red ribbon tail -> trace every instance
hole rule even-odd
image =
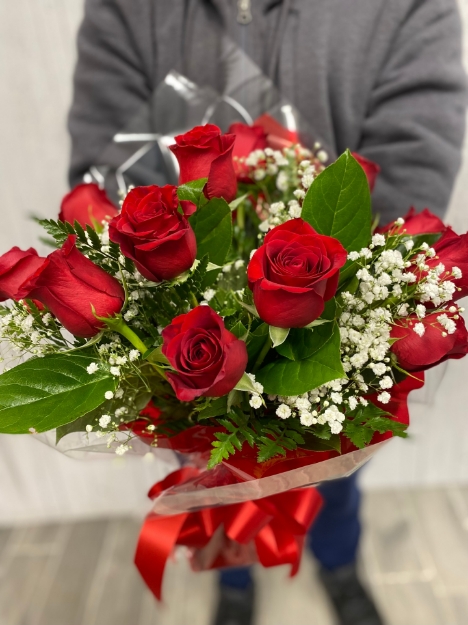
[[[164,517],[150,516],[146,519],[141,531],[138,542],[135,557],[135,564],[139,571],[143,579],[158,600],[161,600],[162,581],[167,560],[175,546],[178,537],[183,525],[187,518],[187,514],[176,515]]]

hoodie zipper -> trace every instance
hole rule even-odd
[[[251,5],[251,0],[238,0],[237,4],[238,6],[238,12],[237,19],[238,23],[245,25],[249,24],[252,20]]]

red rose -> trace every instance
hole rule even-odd
[[[109,236],[112,241],[119,244],[123,255],[133,260],[140,273],[149,280],[156,282],[173,279],[191,267],[196,257],[197,248],[195,235],[185,216],[178,212],[179,203],[175,186],[167,185],[163,187],[153,185],[132,189],[128,194],[123,204],[121,213],[112,220],[109,226]]]
[[[409,235],[430,234],[441,233],[445,231],[446,227],[440,219],[426,208],[418,214],[415,208],[411,207],[404,218],[405,222],[404,225],[399,227],[399,232],[404,232]],[[384,233],[389,231],[395,227],[395,221],[385,226],[377,229],[376,232],[380,233]]]
[[[399,364],[405,371],[421,371],[435,366],[448,359],[460,359],[468,353],[468,335],[463,318],[453,313],[437,313],[428,314],[424,319],[418,319],[416,315],[411,315],[398,321],[398,324],[394,325],[391,332],[391,339],[397,339],[390,349],[396,355]],[[423,324],[424,332],[421,337],[414,329],[417,324]],[[447,319],[450,324],[452,328],[447,324]]]
[[[180,167],[179,185],[202,178],[208,178],[204,191],[207,198],[223,198],[229,203],[235,198],[237,190],[237,182],[232,159],[235,140],[235,136],[229,134],[223,135],[218,127],[212,124],[208,124],[204,126],[198,126],[183,135],[175,136],[176,145],[169,146],[177,159]]]
[[[281,150],[300,143],[298,132],[289,130],[283,126],[274,118],[268,114],[264,114],[255,120],[254,126],[262,128],[267,137],[267,146],[275,150]]]
[[[453,293],[453,299],[457,300],[468,295],[468,233],[460,236],[455,233],[451,228],[447,228],[442,237],[433,245],[436,255],[434,258],[426,258],[425,263],[432,269],[443,263],[445,270],[441,277],[444,279],[448,279],[453,282],[457,286],[457,290]],[[461,277],[456,278],[452,276],[452,272],[459,276],[459,269],[461,273]]]
[[[84,228],[88,225],[94,228],[105,220],[109,220],[113,217],[118,214],[118,210],[106,195],[105,191],[100,189],[97,184],[79,184],[63,198],[59,218],[61,221],[68,222],[72,224],[76,221]]]
[[[33,248],[23,251],[19,247],[14,247],[0,257],[0,302],[9,299],[19,300],[18,292],[22,284],[41,266],[44,261]]]
[[[213,397],[220,397],[229,393],[239,381],[244,373],[248,359],[246,344],[225,328],[222,318],[208,306],[199,306],[187,313],[178,316],[161,332],[164,340],[162,350],[177,374],[167,373],[168,380],[172,386],[178,399],[182,401],[191,401],[200,396]]]
[[[372,192],[375,186],[376,180],[381,170],[380,166],[363,156],[353,151],[352,155],[357,161],[363,169],[367,177],[369,185],[371,192]]]
[[[299,218],[291,220],[271,230],[266,236],[263,245],[255,252],[248,266],[248,280],[259,315],[269,325],[285,328],[301,328],[312,322],[322,314],[325,302],[334,296],[337,288],[340,268],[346,263],[347,253],[339,241],[331,237],[319,235],[308,223]]]
[[[106,317],[119,313],[124,303],[125,295],[119,282],[84,256],[75,246],[76,236],[70,235],[62,248],[50,254],[27,282],[23,284],[19,294],[20,298],[29,298],[37,300],[49,308],[67,330],[77,337],[89,338],[97,334],[105,325],[93,315],[93,307],[97,316]]]
[[[264,150],[267,146],[267,139],[265,131],[259,126],[251,126],[238,122],[232,124],[229,128],[228,133],[236,136],[233,151],[233,158],[234,168],[239,179],[242,180],[246,178],[248,168],[245,164],[245,159],[255,150]]]

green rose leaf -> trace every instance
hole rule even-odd
[[[197,241],[197,258],[201,259],[208,253],[210,262],[219,265],[223,265],[225,261],[231,245],[232,237],[232,215],[229,206],[224,199],[214,198],[206,204],[198,209],[189,219],[191,225],[195,233]]]
[[[316,342],[316,350],[305,359],[299,360],[291,360],[287,358],[281,358],[267,365],[256,374],[256,380],[262,384],[266,393],[288,396],[302,394],[332,380],[346,377],[340,358],[340,335],[337,323],[323,325],[313,330],[312,336],[316,333],[329,332],[328,338]]]
[[[105,401],[104,395],[106,391],[115,391],[116,382],[107,369],[100,368],[96,373],[88,374],[87,367],[97,359],[83,354],[58,354],[34,359],[21,364],[0,376],[0,432],[13,434],[28,433],[32,427],[38,432],[48,431],[71,422],[91,412]]]
[[[309,189],[303,203],[302,216],[318,233],[337,238],[348,251],[359,250],[369,244],[371,237],[371,200],[368,182],[363,169],[348,149],[337,161],[328,167],[318,176]]]
[[[276,348],[279,353],[286,358],[298,361],[308,359],[320,350],[331,338],[335,330],[334,324],[329,322],[313,329],[291,329],[288,337],[285,342]]]
[[[202,178],[197,180],[186,183],[178,187],[177,193],[179,200],[184,201],[190,201],[198,207],[204,198],[203,194],[203,190],[207,181],[207,178]]]

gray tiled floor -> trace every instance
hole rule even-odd
[[[76,523],[0,530],[0,625],[208,625],[215,598],[215,577],[214,573],[192,574],[182,555],[168,565],[164,586],[165,603],[159,606],[142,584],[132,564],[134,548],[140,524],[130,518]],[[468,621],[468,488],[440,489],[373,493],[366,496],[363,511],[366,529],[362,546],[362,569],[389,625],[466,625]],[[314,578],[314,563],[306,554],[300,574],[293,581],[287,578],[287,569],[256,570],[259,591],[258,596],[257,625],[334,625],[325,596]]]

